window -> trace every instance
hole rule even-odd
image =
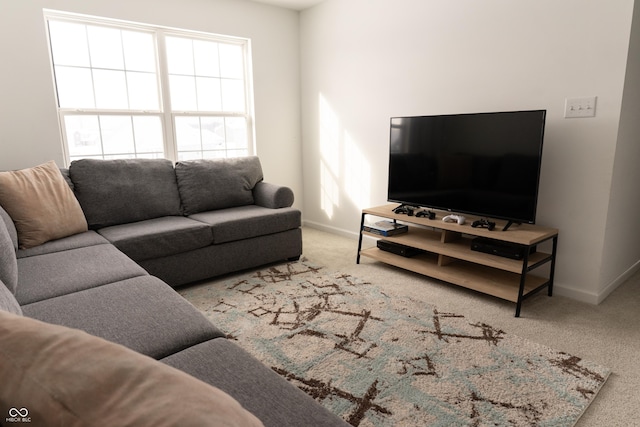
[[[173,160],[244,156],[252,154],[253,137],[252,102],[249,62],[249,40],[159,27],[49,11],[45,11],[63,144],[68,161],[83,158],[167,158]]]

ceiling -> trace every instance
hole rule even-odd
[[[325,0],[251,0],[257,2],[269,4],[281,7],[300,11],[309,8],[318,4]]]

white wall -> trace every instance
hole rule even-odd
[[[256,124],[256,143],[266,181],[292,186],[296,196],[298,206],[302,204],[301,146],[299,72],[298,12],[242,0],[120,0],[98,1],[74,0],[0,0],[0,95],[0,170],[24,168],[52,159],[60,166],[64,164],[59,132],[42,8],[46,8],[193,30],[250,38],[252,43]]]
[[[345,233],[357,233],[361,208],[386,203],[389,116],[547,108],[548,112],[537,223],[560,228],[556,284],[558,292],[596,303],[617,265],[607,265],[607,278],[601,276],[610,187],[622,187],[623,176],[612,181],[614,162],[625,162],[615,157],[633,5],[633,0],[604,1],[598,0],[542,0],[523,2],[508,0],[329,0],[301,13],[301,57],[303,140],[304,215],[307,223]],[[598,96],[597,117],[588,119],[563,119],[565,97]]]
[[[603,250],[603,262],[600,279],[603,287],[602,296],[606,296],[632,273],[640,267],[640,223],[638,216],[640,209],[640,132],[640,8],[637,4],[634,9],[629,51],[619,130],[613,172],[608,215],[606,220],[605,239]]]

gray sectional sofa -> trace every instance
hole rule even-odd
[[[175,286],[276,261],[299,257],[302,251],[299,211],[292,208],[293,194],[291,189],[264,182],[258,157],[249,157],[228,160],[179,162],[174,166],[167,160],[108,161],[84,160],[73,162],[68,171],[69,180],[90,227],[150,273]]]
[[[164,160],[77,161],[57,176],[53,169],[28,171],[46,177],[42,196],[26,197],[37,178],[13,172],[0,172],[0,378],[18,378],[0,385],[0,425],[7,414],[20,416],[27,412],[34,425],[115,425],[104,414],[122,410],[133,418],[118,418],[118,425],[199,425],[338,426],[347,424],[237,346],[171,287],[260,265],[299,257],[302,251],[299,211],[292,208],[293,194],[289,188],[264,182],[258,158],[250,158],[170,163]],[[29,241],[26,230],[30,225],[33,200],[67,192],[68,203],[77,203],[87,222],[73,225],[64,224],[71,208],[42,210],[54,220],[52,236],[60,229],[71,230],[66,237]]]

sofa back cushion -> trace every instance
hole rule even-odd
[[[170,215],[181,215],[180,198],[172,163],[164,159],[142,159],[108,160],[83,159],[72,162],[69,168],[69,174],[76,195],[81,205],[90,228],[96,229],[108,226],[145,220]]]
[[[207,211],[254,204],[254,200],[252,191],[256,184],[264,179],[259,158],[251,155],[250,157],[184,161],[176,163],[175,171],[184,211],[186,215]]]
[[[22,310],[13,293],[6,287],[4,283],[0,279],[0,310],[9,312],[15,314],[22,315]]]
[[[15,294],[18,280],[18,271],[16,253],[16,249],[7,229],[3,221],[0,220],[0,282],[4,282],[4,286],[14,294]]]
[[[19,249],[18,248],[18,241],[17,230],[13,221],[7,212],[0,205],[0,218],[6,227],[6,228],[13,243],[15,250]]]

